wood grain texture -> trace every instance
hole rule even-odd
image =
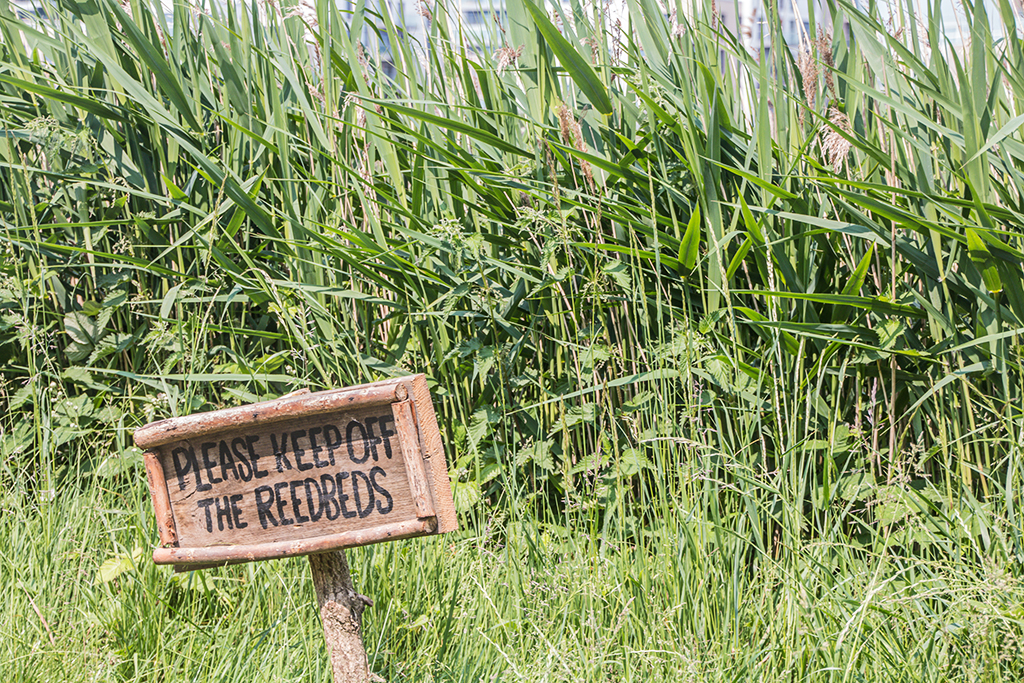
[[[145,467],[161,543],[165,546],[177,545],[178,539],[164,473],[158,457],[158,453],[151,451],[144,454],[143,459]]]
[[[457,524],[442,443],[425,375],[413,375],[363,386],[310,394],[305,389],[274,401],[151,423],[136,431],[136,443],[151,446],[145,462],[162,544],[154,553],[154,561],[196,567],[309,554],[336,548],[454,530]]]
[[[366,652],[361,635],[362,613],[371,601],[355,592],[344,551],[336,551],[309,556],[309,563],[319,606],[325,639],[330,656],[334,683],[365,683],[371,680]]]
[[[177,441],[161,447],[161,463],[173,513],[179,546],[187,549],[223,545],[249,545],[306,539],[418,519],[393,415],[388,405],[356,410],[305,416],[208,436],[203,439]]]
[[[432,518],[395,523],[297,541],[286,541],[245,546],[241,545],[218,546],[205,548],[157,548],[152,552],[155,564],[172,564],[187,569],[206,568],[247,562],[309,555],[335,549],[361,546],[386,541],[397,540],[436,533],[436,520]]]
[[[353,387],[312,393],[296,392],[276,400],[181,417],[167,419],[147,424],[134,432],[134,441],[139,448],[150,449],[183,439],[197,439],[238,428],[251,428],[253,424],[265,425],[292,419],[298,415],[309,416],[334,412],[345,409],[355,409],[392,403],[396,400],[395,389],[404,382],[402,378]]]
[[[419,518],[429,518],[435,515],[429,484],[425,473],[423,456],[419,441],[418,431],[413,412],[413,401],[407,400],[391,404],[402,452],[413,503]]]
[[[428,466],[428,477],[438,523],[438,533],[447,533],[458,529],[457,517],[453,501],[446,459],[435,412],[425,375],[419,374],[404,379],[408,382],[410,398],[414,401],[414,412],[419,431],[421,450]]]

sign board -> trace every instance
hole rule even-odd
[[[189,569],[310,554],[383,541],[453,531],[457,525],[446,463],[434,410],[423,374],[342,389],[290,395],[277,400],[159,421],[143,426],[134,433],[135,444],[147,451],[144,458],[161,540],[153,555],[154,562]]]

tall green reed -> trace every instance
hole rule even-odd
[[[864,591],[925,614],[944,613],[935,601],[893,589],[906,573],[923,574],[912,590],[948,579],[947,558],[963,562],[955,571],[982,572],[1019,559],[1021,261],[1022,48],[1015,28],[994,39],[984,5],[965,7],[971,40],[966,48],[948,44],[935,6],[898,23],[840,1],[827,4],[833,33],[818,32],[795,50],[762,51],[718,22],[712,7],[664,9],[647,0],[630,0],[620,24],[601,6],[539,7],[528,0],[509,1],[496,55],[478,54],[462,45],[455,10],[430,5],[428,45],[407,46],[390,15],[360,6],[350,15],[325,2],[305,16],[271,4],[175,7],[172,27],[148,4],[93,0],[56,7],[51,25],[32,28],[4,12],[0,24],[5,306],[3,348],[10,411],[58,423],[5,434],[27,471],[53,472],[33,459],[114,418],[126,429],[146,419],[270,397],[299,385],[325,387],[426,370],[441,412],[458,507],[476,531],[507,511],[517,523],[536,518],[549,538],[588,537],[599,554],[677,544],[675,563],[648,569],[686,573],[672,588],[681,606],[714,575],[720,584],[699,604],[686,603],[687,628],[740,641],[754,629],[743,617],[754,585],[786,585],[790,609],[771,627],[791,636],[806,625],[797,606],[839,592],[856,607],[833,617],[840,645],[876,629]],[[837,645],[831,667],[847,676],[859,657]],[[375,32],[397,47],[386,65],[371,47]],[[771,45],[783,46],[780,24],[768,22]],[[1003,3],[1000,18],[1014,27],[1013,8]]]

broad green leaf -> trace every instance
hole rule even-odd
[[[970,258],[980,268],[985,286],[990,293],[1002,292],[1003,286],[996,263],[986,244],[981,238],[977,230],[967,227],[966,234]]]
[[[116,108],[109,105],[101,100],[76,95],[45,85],[20,79],[4,74],[0,74],[0,83],[7,83],[19,89],[30,92],[75,106],[104,119],[123,120],[123,113]]]
[[[109,8],[117,17],[127,38],[136,49],[136,53],[145,65],[147,69],[151,71],[156,83],[174,106],[174,111],[182,116],[188,125],[197,131],[201,127],[192,110],[194,105],[189,100],[169,67],[165,57],[145,36],[133,20],[117,2],[109,2]]]
[[[555,56],[594,108],[601,113],[607,115],[612,113],[612,103],[606,88],[585,58],[568,42],[551,22],[544,11],[531,0],[522,0],[541,34],[547,42]]]
[[[477,449],[482,441],[489,437],[494,427],[501,419],[501,413],[492,406],[486,406],[475,411],[471,419],[467,433],[471,449]]]
[[[691,270],[695,267],[698,255],[698,250],[701,238],[701,221],[699,203],[695,208],[689,220],[679,248],[679,260],[687,270]]]
[[[521,156],[532,156],[532,154],[482,129],[477,128],[453,118],[448,118],[388,101],[377,101],[380,105],[388,110],[447,129],[461,133],[492,147],[513,154]]]
[[[858,295],[864,284],[869,266],[874,253],[874,244],[871,244],[866,252],[859,262],[844,286],[842,292],[843,295]]]
[[[892,319],[886,319],[876,330],[880,347],[886,351],[890,351],[905,332],[906,326],[902,320]]]
[[[142,547],[136,547],[129,553],[121,553],[107,559],[100,565],[97,575],[97,583],[102,584],[111,582],[120,576],[138,566],[142,559],[143,551]]]
[[[623,450],[618,461],[618,470],[621,477],[630,478],[638,474],[645,469],[652,469],[652,465],[642,451],[632,448],[628,448]]]

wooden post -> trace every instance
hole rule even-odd
[[[331,660],[334,683],[367,683],[371,680],[366,653],[361,634],[361,617],[365,608],[372,605],[372,600],[355,592],[344,550],[309,555],[309,562],[316,592],[327,646]]]
[[[373,601],[355,591],[343,548],[454,531],[458,526],[441,436],[425,375],[418,374],[352,387],[311,393],[305,388],[275,400],[153,422],[134,431],[135,444],[147,452],[144,459],[161,542],[153,551],[153,561],[184,571],[239,563],[308,555],[335,683],[366,683],[383,680],[371,673],[361,635],[362,613]]]

